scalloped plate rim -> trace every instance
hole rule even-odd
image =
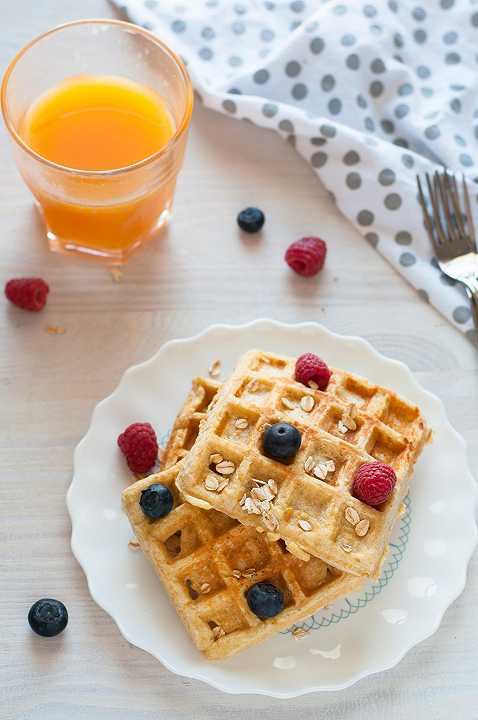
[[[157,362],[159,357],[171,346],[194,344],[214,333],[228,331],[238,332],[272,324],[277,330],[294,331],[307,330],[318,331],[354,346],[358,345],[377,359],[399,370],[419,393],[426,396],[435,406],[440,421],[450,429],[454,438],[461,446],[465,453],[466,479],[473,495],[471,504],[474,509],[477,504],[478,486],[469,467],[465,440],[448,419],[444,404],[440,398],[422,386],[405,363],[382,354],[362,337],[337,333],[316,322],[288,323],[262,317],[249,323],[237,324],[220,323],[211,325],[194,335],[186,338],[175,338],[166,342],[147,360],[133,365],[125,370],[114,390],[94,407],[86,433],[75,448],[72,479],[67,492],[66,502],[72,525],[71,546],[73,554],[85,574],[89,591],[94,601],[113,619],[122,635],[128,642],[151,655],[158,660],[170,671],[180,676],[202,681],[220,691],[230,694],[254,694],[284,699],[288,699],[315,692],[329,692],[346,689],[362,679],[390,669],[397,665],[410,650],[433,635],[439,627],[447,610],[463,591],[466,583],[469,562],[476,546],[478,534],[474,513],[469,530],[468,550],[463,552],[463,569],[460,580],[452,591],[443,599],[442,606],[430,628],[419,636],[409,640],[404,647],[388,662],[382,661],[350,676],[346,681],[327,685],[308,685],[296,690],[271,690],[254,687],[229,687],[199,671],[188,671],[184,668],[180,668],[143,643],[139,644],[130,634],[121,620],[115,616],[105,597],[95,589],[87,571],[87,563],[77,542],[78,537],[75,531],[75,517],[74,500],[79,457],[92,432],[97,413],[115,397],[128,377]]]

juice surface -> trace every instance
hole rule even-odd
[[[20,132],[26,143],[40,155],[61,165],[80,170],[111,170],[131,165],[153,154],[166,145],[175,131],[170,113],[159,95],[148,88],[127,79],[114,76],[82,76],[70,78],[57,87],[40,96],[31,106],[24,116]]]

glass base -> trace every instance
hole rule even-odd
[[[104,249],[81,245],[75,241],[68,238],[64,238],[57,235],[48,227],[41,206],[37,203],[35,203],[37,209],[43,222],[50,249],[53,252],[65,254],[73,254],[88,257],[106,262],[110,264],[120,265],[125,263],[133,252],[143,245],[153,240],[159,230],[169,222],[172,216],[170,205],[165,208],[158,218],[155,224],[143,235],[138,237],[132,244],[125,248],[117,249]]]

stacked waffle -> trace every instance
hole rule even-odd
[[[198,649],[211,659],[225,658],[307,617],[341,597],[360,589],[370,578],[377,577],[417,459],[430,434],[419,409],[388,390],[349,373],[335,369],[324,392],[295,380],[295,359],[252,350],[241,357],[231,377],[222,385],[206,378],[197,378],[177,417],[163,457],[163,471],[132,484],[123,494],[123,504],[142,550],[149,557]],[[359,468],[378,461],[392,467],[397,479],[391,496],[376,508],[354,497],[353,482]],[[294,427],[300,438],[300,448],[287,462],[271,459],[264,451],[264,432],[280,423]],[[140,504],[144,491],[159,483],[172,493],[172,511],[157,520],[147,517]],[[281,596],[280,611],[261,616],[251,599],[251,592],[266,586]]]

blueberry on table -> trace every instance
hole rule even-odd
[[[237,222],[239,226],[244,232],[251,233],[255,233],[261,230],[265,221],[264,213],[260,209],[253,207],[248,207],[240,212],[237,217]]]
[[[280,422],[268,427],[264,433],[263,438],[263,452],[270,458],[283,462],[290,460],[295,456],[301,445],[301,434],[297,428],[285,422]]]
[[[68,622],[68,613],[64,604],[56,599],[48,598],[44,598],[35,602],[31,607],[28,614],[28,621],[31,628],[36,634],[45,637],[49,637],[56,636],[64,630]]]
[[[251,611],[258,617],[262,619],[272,618],[280,613],[284,607],[284,599],[283,592],[271,583],[265,582],[259,582],[250,587],[246,594],[246,600]]]
[[[142,491],[140,501],[140,505],[145,515],[152,519],[158,519],[164,517],[172,510],[174,499],[170,489],[163,484],[157,483]]]

